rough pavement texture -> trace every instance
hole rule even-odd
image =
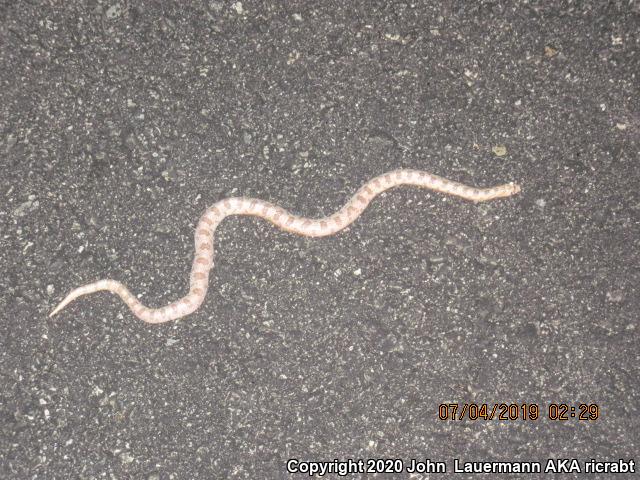
[[[305,478],[286,473],[286,459],[414,458],[444,461],[460,460],[632,459],[640,447],[639,337],[640,159],[639,2],[404,2],[260,2],[92,2],[4,2],[0,8],[0,428],[0,478]],[[328,239],[303,239],[278,231],[262,220],[231,218],[220,227],[210,293],[200,311],[180,322],[154,327],[137,320],[116,297],[103,293],[82,299],[51,320],[46,314],[72,288],[100,278],[119,278],[150,305],[161,305],[184,294],[191,260],[193,228],[203,208],[228,195],[248,195],[271,200],[300,213],[316,216],[333,212],[368,178],[397,167],[420,168],[480,187],[515,180],[525,189],[519,197],[479,206],[415,189],[395,190],[378,199],[352,228]],[[540,404],[537,421],[439,421],[438,406],[443,402]],[[546,410],[551,402],[598,404],[601,417],[594,421],[550,421]],[[409,478],[406,473],[363,478]]]

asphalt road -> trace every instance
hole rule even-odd
[[[81,479],[310,478],[286,472],[290,458],[307,462],[391,458],[404,460],[403,472],[354,474],[346,478],[479,478],[478,474],[454,473],[454,462],[539,462],[545,468],[549,459],[576,459],[582,472],[495,475],[491,478],[635,478],[633,474],[585,476],[585,461],[640,461],[639,257],[640,239],[640,3],[623,0],[607,2],[190,2],[1,2],[0,15],[0,477],[10,479]],[[225,197],[243,195],[267,199],[308,217],[333,213],[368,178],[399,167],[416,168],[482,187],[516,180],[524,190],[516,197],[477,205],[418,189],[398,189],[380,196],[351,228],[331,238],[305,239],[282,232],[263,221],[244,217],[227,219],[216,232],[216,261],[206,302],[196,313],[178,322],[156,326],[138,321],[117,297],[102,293],[80,299],[51,320],[47,314],[70,289],[101,278],[120,279],[147,304],[161,306],[185,294],[193,246],[193,228],[204,208]],[[445,462],[446,474],[408,475],[411,459]],[[459,404],[464,420],[439,420],[441,404]],[[516,405],[503,420],[499,404]]]

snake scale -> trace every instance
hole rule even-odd
[[[225,217],[233,215],[246,215],[264,218],[281,229],[298,235],[310,237],[320,237],[332,235],[345,228],[357,219],[375,197],[386,190],[402,185],[410,185],[429,189],[458,197],[475,202],[483,202],[503,197],[508,197],[520,192],[520,186],[514,183],[509,183],[489,188],[475,188],[434,175],[424,171],[401,169],[388,172],[366,182],[349,200],[341,209],[329,216],[318,219],[311,219],[295,215],[269,202],[258,199],[240,197],[224,199],[209,207],[201,217],[195,231],[195,253],[191,270],[189,292],[182,298],[163,307],[157,308],[150,308],[142,304],[122,283],[110,279],[97,281],[72,290],[52,312],[50,316],[55,315],[78,297],[100,291],[109,291],[119,296],[137,317],[145,322],[156,324],[178,319],[190,314],[197,310],[204,301],[208,288],[210,270],[213,266],[214,254],[214,231]]]

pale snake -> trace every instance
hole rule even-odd
[[[464,198],[476,202],[483,202],[498,198],[511,196],[521,191],[519,185],[511,183],[489,188],[474,188],[422,171],[402,169],[389,172],[374,178],[363,185],[340,210],[329,216],[317,220],[294,215],[280,207],[263,200],[241,197],[224,199],[209,207],[201,217],[195,231],[195,254],[191,271],[189,293],[182,298],[161,308],[150,308],[145,306],[121,283],[114,280],[102,280],[76,288],[50,313],[52,317],[74,300],[81,296],[104,290],[117,294],[138,318],[149,323],[161,323],[181,318],[194,312],[203,302],[208,289],[209,272],[213,266],[214,252],[213,240],[215,229],[225,217],[232,215],[246,215],[262,217],[282,229],[302,236],[319,237],[332,235],[345,228],[358,218],[375,196],[391,188],[402,185],[409,185],[421,187]]]

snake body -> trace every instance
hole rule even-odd
[[[489,188],[475,188],[434,175],[424,171],[402,169],[392,171],[371,179],[360,188],[341,209],[329,216],[318,219],[311,219],[295,215],[267,201],[244,197],[228,198],[220,201],[208,208],[200,218],[195,234],[195,252],[190,277],[189,293],[180,299],[161,308],[149,308],[142,304],[122,283],[110,279],[97,281],[72,290],[52,312],[50,316],[54,315],[76,299],[81,296],[101,291],[109,291],[119,296],[137,317],[147,323],[161,323],[181,318],[196,311],[204,301],[208,289],[209,273],[213,266],[214,254],[214,231],[225,217],[233,215],[246,215],[264,218],[281,229],[298,235],[310,237],[320,237],[332,235],[345,228],[357,219],[375,197],[386,190],[402,185],[412,185],[456,196],[475,202],[482,202],[513,195],[521,190],[515,182]]]

